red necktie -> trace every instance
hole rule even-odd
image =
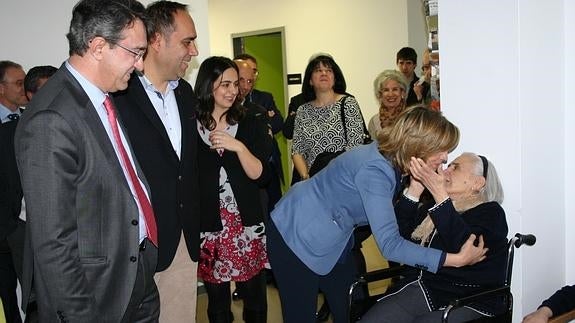
[[[133,167],[123,144],[119,133],[116,114],[116,110],[112,101],[107,94],[104,103],[107,112],[108,120],[111,126],[112,132],[122,158],[124,168],[128,173],[133,187],[136,193],[137,199],[143,213],[146,224],[148,239],[156,246],[158,246],[157,231],[156,223],[154,213],[151,204],[144,191]]]

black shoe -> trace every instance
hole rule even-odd
[[[317,312],[316,313],[316,322],[323,322],[327,321],[330,315],[330,310],[329,306],[327,302],[324,302],[319,311]]]
[[[240,300],[242,298],[240,294],[238,289],[237,288],[233,291],[232,295],[232,299],[235,301]]]

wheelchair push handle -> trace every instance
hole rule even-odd
[[[536,242],[536,237],[532,234],[523,234],[517,233],[515,236],[516,240],[514,243],[517,248],[524,244],[529,246],[533,246]]]

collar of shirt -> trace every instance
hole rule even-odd
[[[12,114],[16,114],[21,115],[21,111],[19,108],[15,111],[13,111],[8,108],[0,103],[0,123],[5,123],[9,121],[8,115]]]
[[[151,82],[145,75],[140,75],[139,78],[143,85],[147,92],[148,91],[160,93]],[[164,97],[169,91],[173,91],[178,85],[179,84],[179,80],[169,80],[168,83],[166,90],[166,93],[163,93]]]
[[[105,93],[93,84],[82,75],[67,61],[66,60],[65,66],[79,83],[82,88],[88,96],[91,102],[96,109],[102,119],[102,111],[103,113],[104,119],[107,123],[107,118],[105,109],[103,103],[105,99],[106,93]]]

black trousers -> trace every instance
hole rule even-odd
[[[17,284],[17,276],[15,271],[11,253],[7,252],[0,252],[0,299],[1,297],[6,322],[10,322],[21,323],[21,320],[16,292]]]
[[[268,254],[277,284],[282,308],[284,323],[315,323],[315,316],[318,290],[322,290],[330,306],[335,323],[343,323],[349,321],[347,298],[348,290],[356,275],[356,265],[351,253],[343,257],[327,275],[318,275],[306,266],[286,244],[273,222],[269,221],[267,229]]]
[[[160,304],[159,294],[154,280],[154,276],[157,263],[157,257],[158,253],[157,249],[148,239],[144,239],[140,246],[138,265],[138,269],[134,288],[126,311],[122,320],[125,323],[134,323],[155,322],[159,322]]]

